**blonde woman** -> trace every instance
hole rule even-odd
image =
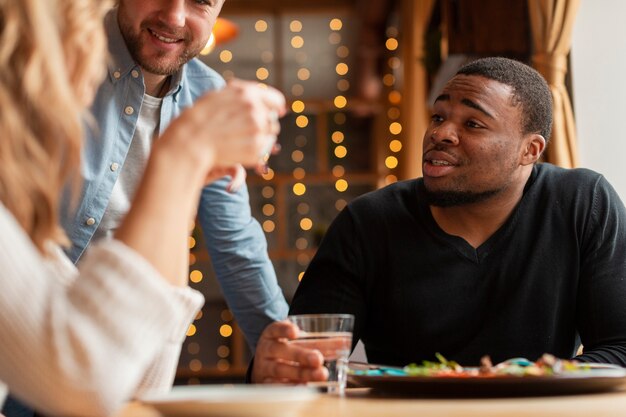
[[[170,388],[185,332],[203,302],[202,295],[187,287],[187,233],[202,187],[211,179],[239,165],[256,166],[275,141],[278,130],[274,115],[284,113],[284,98],[277,91],[238,81],[231,83],[222,91],[206,95],[171,124],[156,143],[131,210],[112,239],[93,246],[77,268],[60,251],[67,240],[57,221],[60,200],[67,197],[62,191],[68,182],[77,190],[84,108],[89,104],[106,67],[102,20],[106,7],[101,0],[0,0],[0,241],[0,405],[9,389],[16,397],[47,415],[111,415],[126,400],[145,391],[164,390]]]

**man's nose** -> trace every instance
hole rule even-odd
[[[448,121],[445,121],[437,126],[431,129],[430,136],[430,140],[434,143],[443,143],[453,145],[457,145],[459,141],[459,138],[457,130],[454,124]]]
[[[162,1],[163,6],[159,15],[160,20],[166,24],[171,27],[185,27],[186,11],[185,7],[186,3],[186,0],[168,0],[163,2]]]

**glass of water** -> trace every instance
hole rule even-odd
[[[354,323],[354,316],[350,314],[305,314],[288,316],[288,320],[297,325],[300,330],[297,338],[289,342],[307,348],[319,350],[324,357],[324,366],[328,369],[329,377],[327,382],[314,384],[329,393],[343,395],[346,387],[348,364],[352,341],[352,334]]]

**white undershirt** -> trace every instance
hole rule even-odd
[[[94,235],[94,240],[111,237],[125,215],[129,211],[131,203],[144,172],[153,142],[158,135],[160,120],[160,111],[162,99],[144,94],[141,108],[136,127],[128,153],[118,178],[113,188],[108,205],[99,226]]]

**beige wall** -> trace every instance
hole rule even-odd
[[[581,165],[604,174],[620,194],[621,199],[626,202],[626,0],[582,0],[573,32],[572,61],[573,98],[579,138]]]

